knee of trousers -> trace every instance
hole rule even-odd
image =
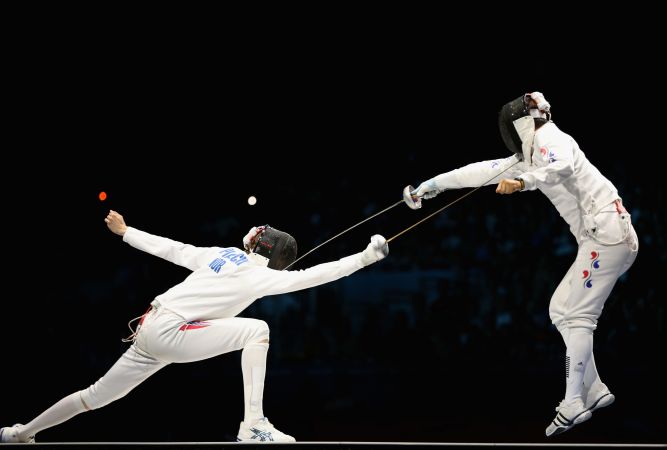
[[[124,391],[116,391],[112,392],[104,387],[101,383],[97,382],[86,389],[79,391],[80,397],[87,410],[94,410],[103,407],[114,401],[124,397],[131,389]]]
[[[575,318],[564,318],[557,323],[553,322],[561,333],[562,333],[565,328],[570,330],[577,329],[584,329],[589,330],[592,332],[596,330],[597,326],[597,320],[593,318],[583,317],[579,317]]]
[[[566,306],[565,302],[561,296],[554,294],[549,304],[548,312],[551,320],[554,325],[558,326],[558,324],[564,320],[566,313]]]
[[[564,316],[561,312],[554,309],[554,308],[550,307],[549,310],[549,316],[551,320],[552,324],[554,324],[560,331],[563,326],[563,322]]]
[[[254,320],[253,322],[251,331],[249,335],[248,343],[260,342],[264,340],[269,341],[270,332],[268,324],[264,321],[260,320]]]

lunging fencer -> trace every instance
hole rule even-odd
[[[171,363],[184,363],[202,360],[233,351],[242,350],[241,365],[244,389],[244,415],[236,440],[255,442],[295,442],[294,438],[276,429],[264,415],[262,402],[269,340],[269,327],[263,320],[235,317],[256,300],[262,297],[296,291],[324,284],[341,278],[382,259],[388,254],[388,244],[382,236],[374,235],[364,251],[337,260],[297,271],[282,270],[295,260],[297,251],[296,241],[292,236],[269,226],[253,227],[243,240],[244,249],[233,247],[195,247],[128,227],[120,214],[111,210],[105,219],[109,229],[133,247],[189,269],[193,272],[183,281],[155,298],[128,340],[133,343],[106,374],[90,387],[66,396],[28,423],[0,429],[0,442],[33,442],[36,433],[61,423],[85,411],[97,409],[123,397],[154,373]]]
[[[551,297],[549,308],[550,318],[562,336],[566,347],[566,384],[565,397],[556,408],[557,415],[545,430],[547,436],[561,433],[589,419],[596,409],[610,405],[616,399],[599,376],[593,356],[593,334],[605,303],[618,279],[634,262],[638,252],[638,238],[631,223],[631,219],[616,188],[587,158],[574,139],[559,129],[551,119],[551,107],[540,92],[534,92],[522,96],[504,105],[499,112],[499,128],[504,143],[514,155],[510,157],[474,163],[436,176],[424,182],[410,192],[416,205],[420,207],[422,198],[429,199],[446,190],[497,184],[496,193],[503,194],[539,190],[545,194],[568,225],[578,244],[578,251],[575,260]]]

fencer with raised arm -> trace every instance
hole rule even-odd
[[[508,157],[474,163],[438,175],[421,183],[411,194],[429,200],[445,190],[478,187],[484,184],[497,184],[496,192],[503,195],[539,190],[548,198],[568,225],[578,245],[578,251],[575,260],[551,297],[549,308],[550,318],[563,337],[566,347],[566,387],[565,398],[557,407],[557,416],[546,429],[546,436],[561,433],[590,418],[595,409],[610,405],[614,400],[614,396],[600,378],[593,356],[593,335],[605,303],[618,279],[633,264],[638,252],[638,239],[628,213],[616,188],[588,159],[573,137],[561,131],[551,119],[551,107],[542,93],[534,92],[522,96],[504,105],[499,113],[499,127],[504,143],[514,155]]]
[[[132,344],[110,370],[95,383],[62,399],[30,422],[0,429],[0,442],[30,442],[38,432],[63,422],[82,412],[99,408],[123,397],[147,378],[169,364],[197,361],[242,349],[241,365],[244,388],[244,419],[241,423],[237,437],[239,441],[264,442],[293,442],[294,438],[276,429],[264,415],[262,404],[270,328],[263,320],[235,317],[256,300],[262,297],[305,289],[337,280],[384,258],[388,253],[388,244],[382,236],[374,235],[365,250],[338,260],[295,271],[282,270],[296,259],[296,241],[288,234],[269,226],[253,227],[243,240],[245,248],[229,247],[197,247],[154,235],[126,225],[122,216],[111,210],[105,219],[110,230],[123,237],[123,241],[136,248],[191,270],[191,274],[183,281],[155,298],[128,340]]]

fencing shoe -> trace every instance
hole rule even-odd
[[[592,414],[590,410],[587,409],[581,399],[577,399],[566,404],[563,400],[556,409],[557,414],[553,421],[549,425],[546,429],[546,436],[549,436],[562,433],[568,430],[574,426],[591,418]]]
[[[22,440],[19,434],[19,428],[23,424],[16,424],[11,427],[6,427],[0,428],[0,443],[35,443],[34,435],[23,439]]]
[[[263,417],[251,424],[246,424],[245,422],[241,422],[238,435],[237,436],[237,441],[242,442],[296,442],[292,436],[283,433],[275,428],[266,417]]]
[[[614,401],[615,397],[610,391],[606,385],[602,383],[597,384],[597,385],[590,388],[584,397],[585,397],[585,407],[592,412],[597,409],[611,405]]]

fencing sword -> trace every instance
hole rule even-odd
[[[337,234],[309,251],[284,268],[286,270],[309,254],[340,236],[364,223],[390,210],[399,205],[404,203],[412,209],[417,209],[421,208],[422,198],[410,193],[415,189],[410,184],[403,189],[403,198],[395,203]],[[508,170],[521,161],[521,158],[519,160],[487,180],[482,184],[454,200],[388,239],[387,244],[403,234],[458,202],[480,189],[495,178],[501,175]]]
[[[306,253],[284,268],[283,270],[287,270],[290,267],[309,254],[331,241],[345,233],[368,221],[393,208],[405,202],[406,201],[402,199],[397,202],[378,212],[356,224],[348,228],[329,239],[322,243],[317,246]]]

